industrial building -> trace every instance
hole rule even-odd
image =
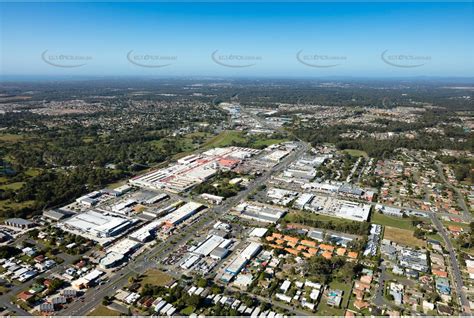
[[[205,206],[199,203],[195,202],[189,202],[187,203],[165,217],[164,220],[165,225],[170,226],[174,226],[182,222],[205,207]]]
[[[138,203],[135,199],[127,199],[127,200],[120,202],[113,206],[112,206],[111,210],[116,213],[127,215],[132,211],[132,207]]]
[[[370,215],[371,205],[367,204],[337,199],[332,197],[320,196],[314,196],[310,203],[304,205],[304,209],[320,214],[323,214],[355,221],[367,221]]]
[[[193,251],[193,253],[204,256],[207,256],[222,243],[226,240],[226,239],[220,236],[214,235],[210,235],[200,246],[199,244],[198,248]]]
[[[244,268],[248,261],[248,260],[244,258],[239,255],[233,260],[225,270],[225,272],[230,274],[233,276],[232,277],[236,275]]]
[[[262,160],[278,163],[279,162],[283,159],[290,154],[290,151],[284,150],[275,150],[268,154],[263,157]]]
[[[262,222],[269,223],[275,223],[289,211],[285,208],[277,207],[260,203],[254,202],[243,202],[234,208],[239,214],[240,217],[251,219]]]
[[[214,195],[206,193],[204,193],[200,195],[201,198],[210,203],[218,205],[222,203],[223,202],[225,198],[221,196]]]
[[[116,236],[123,232],[138,221],[136,220],[124,218],[113,215],[92,210],[76,215],[61,223],[65,230],[76,231],[80,234],[86,234],[92,238],[106,238]]]
[[[136,241],[143,243],[147,241],[152,238],[153,235],[156,230],[163,225],[163,221],[160,219],[161,220],[156,220],[149,223],[137,230],[129,234],[128,237]]]
[[[255,228],[249,233],[249,237],[253,237],[262,238],[268,231],[268,229],[266,228]]]
[[[261,244],[255,243],[256,242],[251,242],[239,255],[247,260],[249,260],[256,256],[261,249]]]
[[[143,214],[148,215],[152,217],[158,217],[163,216],[174,211],[179,207],[183,205],[184,205],[185,201],[179,200],[177,201],[172,203],[168,205],[167,206],[157,210],[153,209],[148,209],[143,212]]]
[[[370,215],[371,205],[365,204],[344,200],[339,200],[340,204],[339,210],[335,216],[347,219],[357,221],[367,221]]]
[[[391,207],[380,204],[375,205],[375,209],[379,211],[385,215],[387,215],[395,217],[403,217],[403,210],[399,208]]]
[[[116,252],[111,252],[106,254],[99,262],[99,266],[104,269],[106,269],[114,267],[118,265],[122,262],[124,261],[125,257],[123,254],[115,253]]]
[[[4,221],[4,224],[11,227],[23,229],[27,229],[35,226],[35,223],[32,222],[28,220],[20,218],[12,218]]]
[[[201,154],[193,154],[180,159],[176,163],[165,168],[159,169],[138,177],[131,179],[130,183],[137,186],[155,189],[162,189],[174,193],[180,193],[188,190],[214,176],[218,170],[227,170],[235,168],[243,159],[253,156],[260,151],[257,150],[238,147],[228,147],[226,148],[215,148],[207,151]]]
[[[81,277],[71,283],[72,287],[77,290],[84,289],[82,288],[87,288],[95,284],[101,276],[105,274],[104,272],[96,269],[95,269],[90,272],[84,276]]]
[[[281,177],[291,179],[301,180],[306,182],[315,178],[317,170],[316,168],[320,166],[328,158],[325,156],[307,156],[297,160],[293,163],[286,169],[282,173]]]
[[[145,201],[146,204],[154,204],[165,200],[170,198],[168,194],[164,193],[160,194],[159,194]]]
[[[196,262],[200,260],[201,257],[199,255],[193,254],[189,254],[189,256],[187,257],[181,262],[180,267],[187,270],[188,269],[190,269]]]
[[[52,210],[47,210],[43,212],[43,217],[50,219],[54,221],[59,221],[71,215],[73,213],[66,211],[64,211],[60,209],[50,209]]]
[[[276,188],[270,188],[267,192],[267,197],[270,198],[271,202],[275,204],[286,206],[287,205],[294,200],[300,194],[297,192],[284,189]]]
[[[370,190],[360,188],[350,184],[339,182],[331,182],[333,183],[325,182],[320,183],[318,182],[311,182],[309,183],[303,183],[300,187],[304,190],[309,190],[317,192],[333,194],[334,193],[346,197],[351,198],[362,199],[370,202],[373,200],[375,193]]]
[[[85,206],[90,207],[94,206],[95,205],[99,202],[98,199],[103,193],[99,191],[96,191],[89,193],[76,199],[76,202]]]
[[[130,185],[127,184],[123,185],[112,190],[115,191],[118,195],[119,196],[120,196],[130,191],[133,188]]]
[[[316,195],[314,195],[310,193],[303,193],[296,199],[293,205],[295,208],[303,210],[307,205],[308,204],[312,201],[315,196]]]
[[[124,260],[128,256],[138,249],[141,245],[139,242],[126,238],[109,247],[107,250],[107,255],[100,260],[99,265],[103,268],[109,268],[115,266]]]
[[[230,264],[226,267],[223,274],[220,279],[225,282],[229,282],[231,280],[237,275],[238,275],[243,268],[247,265],[249,261],[257,255],[262,248],[260,244],[252,242],[234,258]]]
[[[218,260],[222,260],[223,259],[229,254],[229,250],[225,248],[221,247],[217,247],[211,252],[209,256],[214,259]]]

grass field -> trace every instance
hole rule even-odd
[[[245,142],[245,138],[244,137],[243,132],[237,131],[225,131],[210,139],[201,146],[205,149],[217,147],[222,147],[231,145],[233,141],[238,142]]]
[[[372,218],[370,222],[386,226],[403,229],[408,230],[414,230],[411,220],[407,218],[403,218],[393,217],[381,214],[376,212],[372,214]]]
[[[9,290],[8,288],[4,286],[0,286],[0,295],[2,295],[8,292]]]
[[[252,146],[259,149],[263,147],[264,146],[269,146],[275,144],[284,142],[290,140],[288,139],[260,139],[262,140],[257,140],[256,142],[252,144]]]
[[[346,153],[352,156],[356,157],[360,157],[360,156],[368,158],[368,154],[364,151],[355,149],[344,149],[346,150],[342,150],[341,153]]]
[[[463,223],[454,222],[450,221],[442,221],[442,222],[446,227],[451,226],[455,226],[463,228],[464,231],[468,232],[469,230],[469,224]]]
[[[25,171],[25,173],[27,176],[34,177],[39,175],[40,173],[41,175],[42,169],[36,168],[29,168],[29,169]]]
[[[24,184],[24,182],[15,182],[13,183],[12,183],[0,185],[0,189],[5,190],[17,190],[21,188]]]
[[[427,237],[429,239],[435,240],[440,242],[443,246],[444,244],[444,242],[442,237],[437,233],[435,234],[428,234]]]
[[[94,141],[94,138],[92,137],[85,137],[82,139],[84,143],[90,143]]]
[[[299,215],[304,217],[305,219],[310,220],[316,220],[323,221],[327,222],[330,221],[335,224],[342,224],[346,223],[350,221],[325,215],[318,214],[309,212],[295,211],[294,210],[284,216],[284,220],[288,221],[290,223],[302,223],[300,222],[296,222],[296,218],[295,217]]]
[[[144,274],[140,282],[141,282],[141,286],[148,284],[159,286],[163,286],[169,284],[173,279],[171,276],[159,270],[155,269],[151,269],[144,273]]]
[[[176,144],[183,151],[181,152],[186,152],[191,151],[195,149],[195,147],[193,144],[191,139],[183,138],[182,139],[174,140],[173,139],[172,142]],[[167,139],[165,138],[158,140],[150,142],[156,147],[162,149],[164,144]]]
[[[102,305],[99,305],[99,306],[89,313],[88,316],[120,316],[120,312],[110,309]]]
[[[107,188],[113,189],[121,186],[126,184],[127,182],[127,180],[122,180],[120,181],[108,184],[106,187]]]
[[[19,135],[11,134],[0,134],[0,141],[7,142],[15,142],[19,141],[23,139],[23,136]]]
[[[31,206],[36,202],[33,200],[20,202],[20,203],[9,201],[11,200],[0,200],[0,211],[9,209],[16,210],[22,209],[22,208]]]
[[[195,308],[196,307],[190,306],[187,307],[180,311],[183,315],[188,316],[192,314],[194,312]]]
[[[201,148],[207,149],[217,147],[223,147],[231,145],[235,142],[240,143],[244,143],[248,141],[247,137],[245,136],[245,132],[237,131],[225,131],[210,139],[203,144]],[[256,148],[260,148],[268,146],[274,144],[286,141],[289,139],[274,139],[262,137],[261,138],[252,143],[249,147]]]
[[[213,135],[203,132],[194,132],[177,138],[172,141],[177,144],[181,149],[182,151],[174,155],[172,159],[178,159],[183,156],[185,156],[193,152],[198,148],[200,148],[208,142],[215,138],[208,139]],[[164,141],[165,143],[166,138],[150,142],[156,147],[159,148],[163,147]]]
[[[397,228],[390,227],[386,226],[384,230],[384,238],[402,245],[413,247],[426,247],[426,242],[413,236],[414,231]]]

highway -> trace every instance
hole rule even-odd
[[[115,290],[120,289],[128,283],[128,279],[140,273],[144,273],[148,269],[154,266],[154,260],[163,259],[175,249],[185,243],[199,231],[211,227],[219,217],[226,213],[260,186],[264,184],[274,174],[284,169],[292,162],[306,152],[309,148],[308,144],[301,142],[297,149],[278,164],[263,174],[237,195],[226,200],[223,204],[204,211],[199,220],[190,226],[186,227],[174,234],[165,241],[157,244],[151,251],[142,253],[135,259],[130,261],[129,265],[118,270],[109,280],[105,285],[97,286],[89,289],[82,300],[71,304],[61,312],[61,315],[85,315],[101,303],[103,297],[113,295]]]

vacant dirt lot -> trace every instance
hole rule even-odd
[[[402,245],[405,245],[411,247],[426,247],[426,241],[418,239],[413,236],[414,231],[390,227],[386,226],[384,232],[384,239],[387,239]]]

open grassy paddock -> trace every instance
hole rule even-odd
[[[413,236],[414,231],[397,228],[386,226],[384,230],[384,238],[402,245],[405,245],[411,247],[426,247],[426,242]]]
[[[210,139],[202,145],[202,148],[209,149],[207,148],[221,147],[228,146],[232,144],[232,142],[244,142],[245,140],[244,135],[243,137],[243,132],[237,131],[223,131],[223,132],[216,136]]]
[[[32,200],[20,202],[19,203],[11,201],[12,200],[0,200],[0,211],[5,211],[10,209],[13,210],[18,210],[26,207],[30,207],[34,205],[35,201]]]
[[[291,210],[290,212],[285,215],[283,219],[289,223],[299,223],[301,224],[297,217],[304,217],[304,219],[309,220],[317,220],[323,222],[329,222],[329,221],[337,225],[338,224],[344,224],[350,222],[350,221],[340,218],[332,217],[327,215],[312,213],[313,212],[303,211]]]
[[[15,182],[11,183],[0,185],[0,189],[5,190],[12,190],[14,191],[19,189],[23,186],[25,182]]]
[[[16,142],[21,140],[25,138],[21,135],[11,134],[0,134],[0,142]]]
[[[149,284],[159,286],[164,286],[168,284],[173,281],[173,278],[169,275],[159,270],[155,269],[151,269],[149,270],[143,274],[143,276],[140,281],[142,287],[143,285]]]
[[[101,305],[99,305],[92,311],[87,315],[90,316],[120,316],[120,312],[113,310],[105,306]]]
[[[372,217],[371,222],[377,224],[390,227],[408,230],[414,230],[414,228],[410,219],[408,218],[401,218],[389,216],[376,212],[371,215],[373,216]]]
[[[223,147],[232,145],[234,143],[245,143],[249,140],[245,132],[239,131],[234,131],[230,130],[228,131],[224,131],[218,135],[210,139],[200,147],[206,149],[217,147]],[[283,142],[289,139],[275,139],[263,137],[259,136],[249,147],[256,148],[260,148],[268,146],[274,144]]]
[[[357,157],[362,157],[360,156],[367,158],[368,156],[368,155],[365,151],[354,149],[344,149],[346,150],[342,150],[341,153],[346,153],[352,156]]]

